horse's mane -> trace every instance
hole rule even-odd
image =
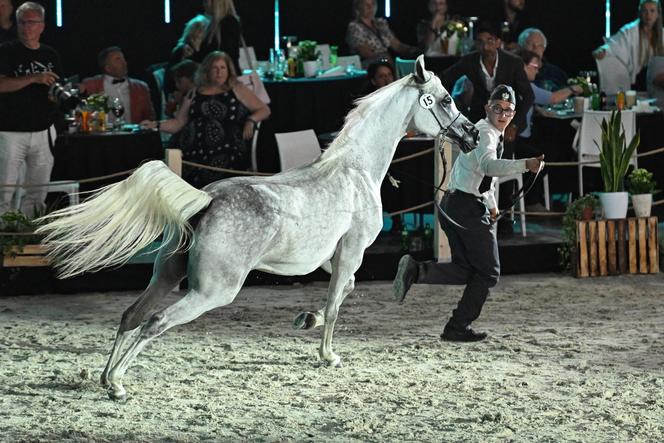
[[[347,115],[343,126],[339,133],[322,156],[321,161],[331,160],[346,151],[345,147],[350,147],[349,139],[352,138],[351,134],[358,124],[364,120],[367,115],[367,110],[377,107],[381,107],[382,103],[389,102],[404,87],[412,82],[412,74],[404,77],[386,86],[379,89],[368,95],[355,100],[354,102],[355,106]]]

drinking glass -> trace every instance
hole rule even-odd
[[[116,118],[115,126],[120,130],[124,124],[124,120],[121,118],[124,114],[125,110],[124,106],[118,97],[112,99],[109,107],[111,111]]]

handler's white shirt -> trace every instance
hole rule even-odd
[[[448,188],[472,194],[482,198],[489,209],[497,208],[494,193],[497,177],[519,174],[527,171],[525,159],[519,160],[497,159],[497,148],[500,141],[500,136],[504,134],[497,129],[486,118],[474,124],[480,133],[479,146],[469,153],[461,153],[453,164]],[[493,177],[489,190],[482,195],[479,191],[479,187],[485,175]]]

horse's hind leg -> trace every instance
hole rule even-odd
[[[103,386],[109,387],[108,373],[117,362],[124,344],[131,340],[139,331],[138,327],[143,321],[146,314],[186,276],[187,254],[183,253],[170,254],[162,249],[156,259],[151,280],[148,286],[136,301],[123,313],[112,350],[105,368],[101,374],[100,381]]]
[[[224,281],[215,281],[205,285],[205,289],[192,289],[181,299],[172,305],[152,315],[142,326],[135,339],[111,369],[108,376],[109,384],[109,396],[115,400],[124,400],[126,392],[122,384],[122,380],[130,364],[149,342],[172,327],[190,322],[211,309],[231,303],[239,291],[246,275],[245,273]]]

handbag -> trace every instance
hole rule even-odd
[[[252,70],[250,74],[242,75],[236,78],[247,87],[264,103],[269,104],[271,100],[260,77],[255,70],[252,59],[250,57],[245,40],[242,34],[240,34],[240,41],[246,58]]]

